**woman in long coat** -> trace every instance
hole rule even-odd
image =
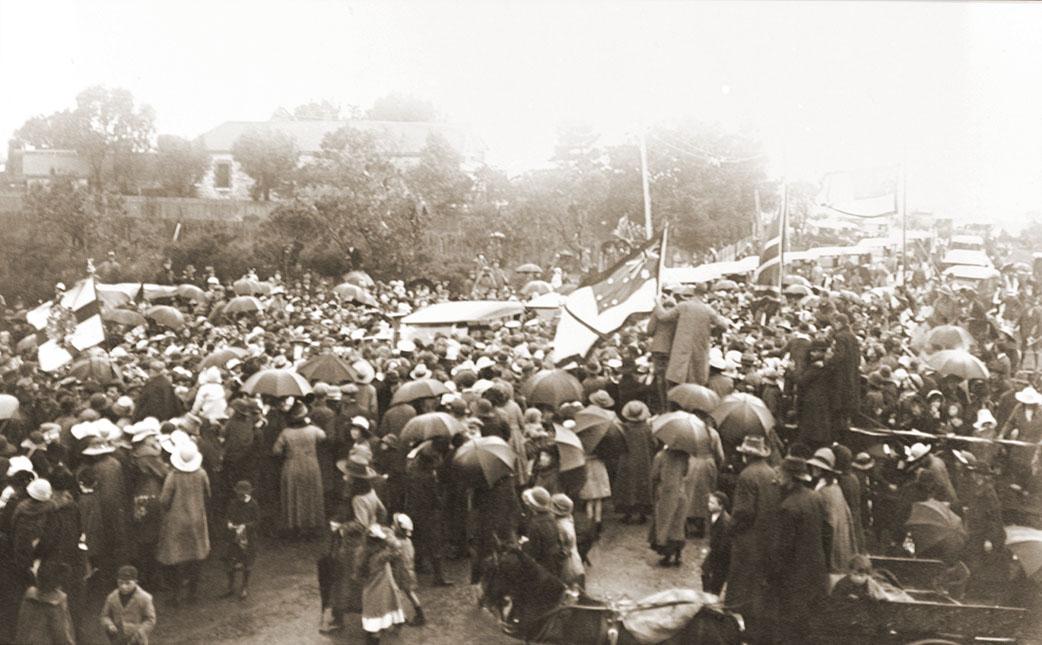
[[[155,431],[146,420],[132,426],[133,449],[128,467],[128,484],[130,489],[132,504],[131,518],[132,536],[135,545],[134,562],[140,571],[142,583],[150,588],[156,587],[158,573],[155,561],[156,546],[160,536],[161,512],[160,497],[170,469],[162,455]]]
[[[719,468],[725,459],[720,437],[715,428],[710,425],[711,421],[706,421],[697,429],[698,439],[695,453],[692,457],[692,473],[688,479],[690,487],[688,493],[689,505],[687,513],[688,521],[694,525],[693,535],[697,538],[703,538],[708,529],[710,514],[708,507],[708,495],[716,490]],[[703,418],[711,419],[708,414]]]
[[[615,510],[624,514],[622,523],[629,524],[633,515],[638,517],[637,523],[644,524],[646,514],[650,514],[653,507],[650,472],[653,454],[653,439],[648,421],[650,414],[648,407],[643,402],[634,400],[627,403],[622,409],[623,429],[626,451],[619,459],[613,490],[613,502]]]
[[[194,442],[187,440],[176,447],[170,459],[174,469],[167,475],[160,497],[160,502],[163,512],[156,558],[161,564],[175,567],[176,576],[175,603],[180,602],[183,588],[187,584],[189,599],[194,598],[197,591],[201,562],[207,558],[210,550],[206,506],[210,493],[210,483],[205,471],[201,468],[202,456]]]
[[[323,491],[320,468],[317,453],[317,444],[326,438],[325,432],[309,423],[306,406],[298,402],[289,413],[286,427],[280,434],[273,447],[273,454],[284,457],[281,473],[281,492],[282,526],[293,532],[301,531],[311,532],[324,525],[325,519]]]
[[[659,564],[663,566],[680,566],[680,555],[685,543],[685,533],[690,487],[689,477],[693,470],[690,456],[685,452],[672,449],[666,446],[654,456],[651,472],[651,481],[656,500],[654,522],[651,528],[650,542],[653,548],[663,556]]]

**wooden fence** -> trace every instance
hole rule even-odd
[[[127,217],[179,221],[212,221],[235,222],[266,218],[279,204],[273,202],[257,202],[245,200],[128,196],[123,196]],[[0,214],[12,215],[22,213],[24,206],[24,192],[0,192]]]

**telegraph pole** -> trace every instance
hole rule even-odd
[[[644,206],[644,219],[646,239],[651,239],[653,235],[653,230],[651,208],[651,201],[647,157],[647,153],[644,128],[640,130],[640,152],[642,183]]]

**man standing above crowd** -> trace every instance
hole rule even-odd
[[[669,313],[667,308],[675,307],[676,303],[668,294],[668,289],[664,289],[665,297],[652,313],[647,326],[647,334],[651,337],[650,348],[654,371],[655,389],[658,409],[665,412],[668,408],[667,401],[667,388],[666,375],[676,327],[676,319],[668,319]]]
[[[858,340],[850,328],[850,321],[846,314],[838,313],[832,317],[833,341],[831,358],[826,361],[826,366],[830,368],[834,378],[832,407],[833,413],[833,440],[837,439],[839,434],[848,430],[853,417],[860,409],[860,368],[861,354]]]
[[[711,332],[714,327],[727,328],[730,323],[701,300],[694,291],[685,291],[677,294],[682,300],[674,306],[668,306],[669,300],[664,298],[655,309],[654,314],[660,322],[675,322],[675,330],[671,347],[666,377],[670,384],[693,383],[706,386],[709,376],[709,357]]]

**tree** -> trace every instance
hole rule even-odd
[[[382,121],[417,122],[429,122],[439,120],[438,114],[432,103],[423,99],[402,93],[395,92],[375,100],[372,108],[367,111],[366,116],[369,120]]]
[[[357,247],[365,256],[372,259],[372,270],[390,275],[410,275],[420,270],[423,262],[423,219],[415,197],[408,189],[402,175],[375,134],[344,128],[326,135],[320,152],[302,166],[298,172],[295,199],[277,209],[265,223],[267,232],[282,245],[286,241],[297,241],[304,245],[304,254],[315,256],[330,248],[345,256],[350,256]]]
[[[233,145],[232,151],[235,159],[240,165],[244,172],[254,180],[250,195],[256,200],[270,201],[272,192],[287,191],[291,186],[291,181],[298,162],[299,152],[293,139],[281,131],[261,128],[249,131],[240,136]]]
[[[463,157],[442,135],[432,132],[420,154],[419,163],[406,172],[408,184],[413,193],[422,200],[424,206],[430,213],[452,218],[464,207],[475,182],[462,169]]]
[[[73,148],[90,166],[90,187],[98,193],[112,186],[126,193],[131,189],[137,168],[138,155],[149,151],[153,147],[155,112],[150,106],[136,106],[133,96],[127,89],[93,86],[76,95],[76,109],[30,118],[14,135],[18,141],[42,148]]]
[[[195,193],[195,185],[204,177],[209,161],[207,153],[199,142],[194,143],[180,137],[169,135],[160,135],[157,144],[157,170],[160,182],[166,195],[177,197],[192,197]]]

